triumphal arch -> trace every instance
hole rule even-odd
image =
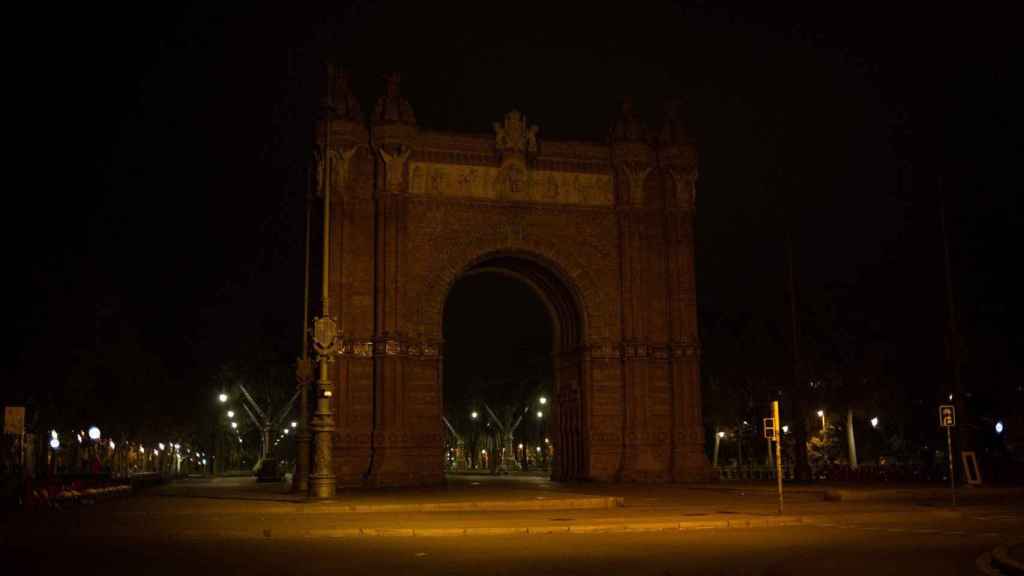
[[[317,158],[328,158],[327,186],[331,194],[331,254],[329,296],[343,344],[331,365],[334,423],[332,461],[338,484],[405,485],[443,481],[442,373],[444,368],[443,313],[448,290],[461,275],[491,268],[516,277],[536,291],[552,314],[554,333],[553,363],[555,400],[550,422],[555,450],[552,478],[610,481],[687,481],[707,478],[699,378],[699,353],[693,259],[696,153],[670,108],[663,128],[652,138],[626,102],[606,142],[549,140],[517,110],[505,114],[488,134],[441,133],[418,128],[411,104],[400,95],[398,77],[393,75],[371,114],[364,117],[341,75],[330,95],[330,119],[319,126]]]

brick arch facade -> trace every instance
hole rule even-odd
[[[343,335],[341,349],[330,371],[338,391],[333,397],[333,469],[339,484],[406,485],[443,482],[443,309],[451,284],[468,268],[499,253],[534,260],[573,295],[579,314],[579,338],[573,349],[562,349],[554,361],[560,410],[554,477],[617,481],[680,481],[705,479],[708,469],[703,453],[692,233],[696,157],[691,145],[679,144],[655,146],[639,142],[586,143],[537,140],[537,130],[514,113],[496,125],[496,136],[425,132],[394,119],[368,128],[349,119],[329,123],[332,165],[337,172],[328,177],[332,190],[330,299]]]

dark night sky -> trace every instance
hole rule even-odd
[[[36,17],[38,32],[26,35],[17,74],[24,80],[12,111],[26,130],[19,182],[7,184],[7,243],[16,343],[3,377],[14,400],[62,390],[84,363],[106,383],[98,393],[113,400],[136,388],[163,413],[184,416],[206,391],[211,372],[226,359],[255,357],[288,362],[300,351],[303,195],[321,54],[328,54],[352,70],[355,89],[366,111],[383,89],[383,73],[397,69],[421,126],[490,133],[490,123],[515,106],[549,138],[604,139],[620,98],[631,94],[652,127],[657,127],[663,98],[680,96],[701,152],[698,229],[700,307],[706,350],[743,322],[784,323],[784,230],[792,220],[806,335],[829,336],[823,310],[839,306],[843,323],[862,337],[886,341],[901,382],[931,390],[943,377],[944,299],[937,208],[939,196],[948,195],[954,271],[969,361],[966,376],[977,387],[1022,380],[1017,326],[1022,317],[1016,255],[1019,187],[1010,176],[1020,101],[1011,81],[1013,36],[1007,15],[981,12],[826,6],[727,10],[699,4],[577,10],[526,3],[492,13],[483,2],[445,10],[432,3],[406,12],[391,5],[338,3],[328,12],[270,6],[234,11],[198,6],[130,11],[108,8]]]

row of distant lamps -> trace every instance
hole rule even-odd
[[[997,420],[994,427],[996,434],[1002,434],[1005,428],[1004,424],[1001,420]],[[877,428],[880,422],[878,417],[872,417],[869,422],[873,428]],[[816,413],[818,417],[822,418],[823,428],[824,430],[825,414],[824,410],[819,409]],[[788,425],[784,425],[781,429],[782,433],[788,433]],[[720,430],[718,433],[719,438],[724,438],[726,433]],[[748,424],[745,420],[743,424]]]
[[[226,413],[228,418],[231,422],[230,425],[233,430],[237,430],[238,426],[237,422],[234,421],[235,412],[229,408]],[[219,393],[218,398],[219,402],[223,404],[227,402],[229,398],[226,393]],[[289,428],[284,428],[280,437],[275,442],[275,446],[284,436],[289,434],[290,430]],[[297,428],[298,422],[293,420],[290,424],[290,428],[293,429]],[[242,438],[238,437],[239,443],[243,442]]]
[[[55,450],[59,449],[61,445],[57,430],[51,430],[51,438],[49,444],[51,448]],[[91,426],[87,433],[88,437],[93,441],[98,441],[102,436],[100,429],[95,426]],[[153,450],[154,454],[158,454],[169,447],[161,442]],[[169,446],[176,451],[180,451],[180,443],[171,443]],[[108,441],[111,450],[117,449],[115,443],[112,439]],[[206,461],[201,452],[197,452],[196,455],[201,458],[204,465]],[[139,452],[145,454],[145,448],[140,443]],[[77,436],[80,444],[82,441],[82,435],[80,432]],[[187,448],[185,452],[191,452]]]
[[[479,417],[479,413],[475,410],[470,413],[471,419],[475,420]],[[541,396],[538,400],[539,404],[546,405],[547,401],[547,397]],[[536,413],[536,417],[539,419],[543,419],[543,411],[539,409]]]
[[[96,441],[101,438],[101,432],[99,428],[95,426],[91,426],[87,432],[88,436],[91,440]],[[49,444],[51,448],[55,450],[59,449],[60,445],[58,434],[56,430],[51,430],[51,439]],[[77,437],[80,444],[82,441],[82,434],[78,432]],[[111,439],[110,444],[111,449],[115,449],[115,443]]]

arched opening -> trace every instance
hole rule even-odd
[[[557,480],[578,479],[584,469],[584,442],[579,387],[581,366],[577,360],[583,331],[577,296],[549,265],[527,255],[505,254],[484,257],[466,268],[452,283],[445,302],[442,327],[445,344],[443,366],[443,408],[448,436],[445,466],[449,473],[472,471],[499,474],[548,475]]]

